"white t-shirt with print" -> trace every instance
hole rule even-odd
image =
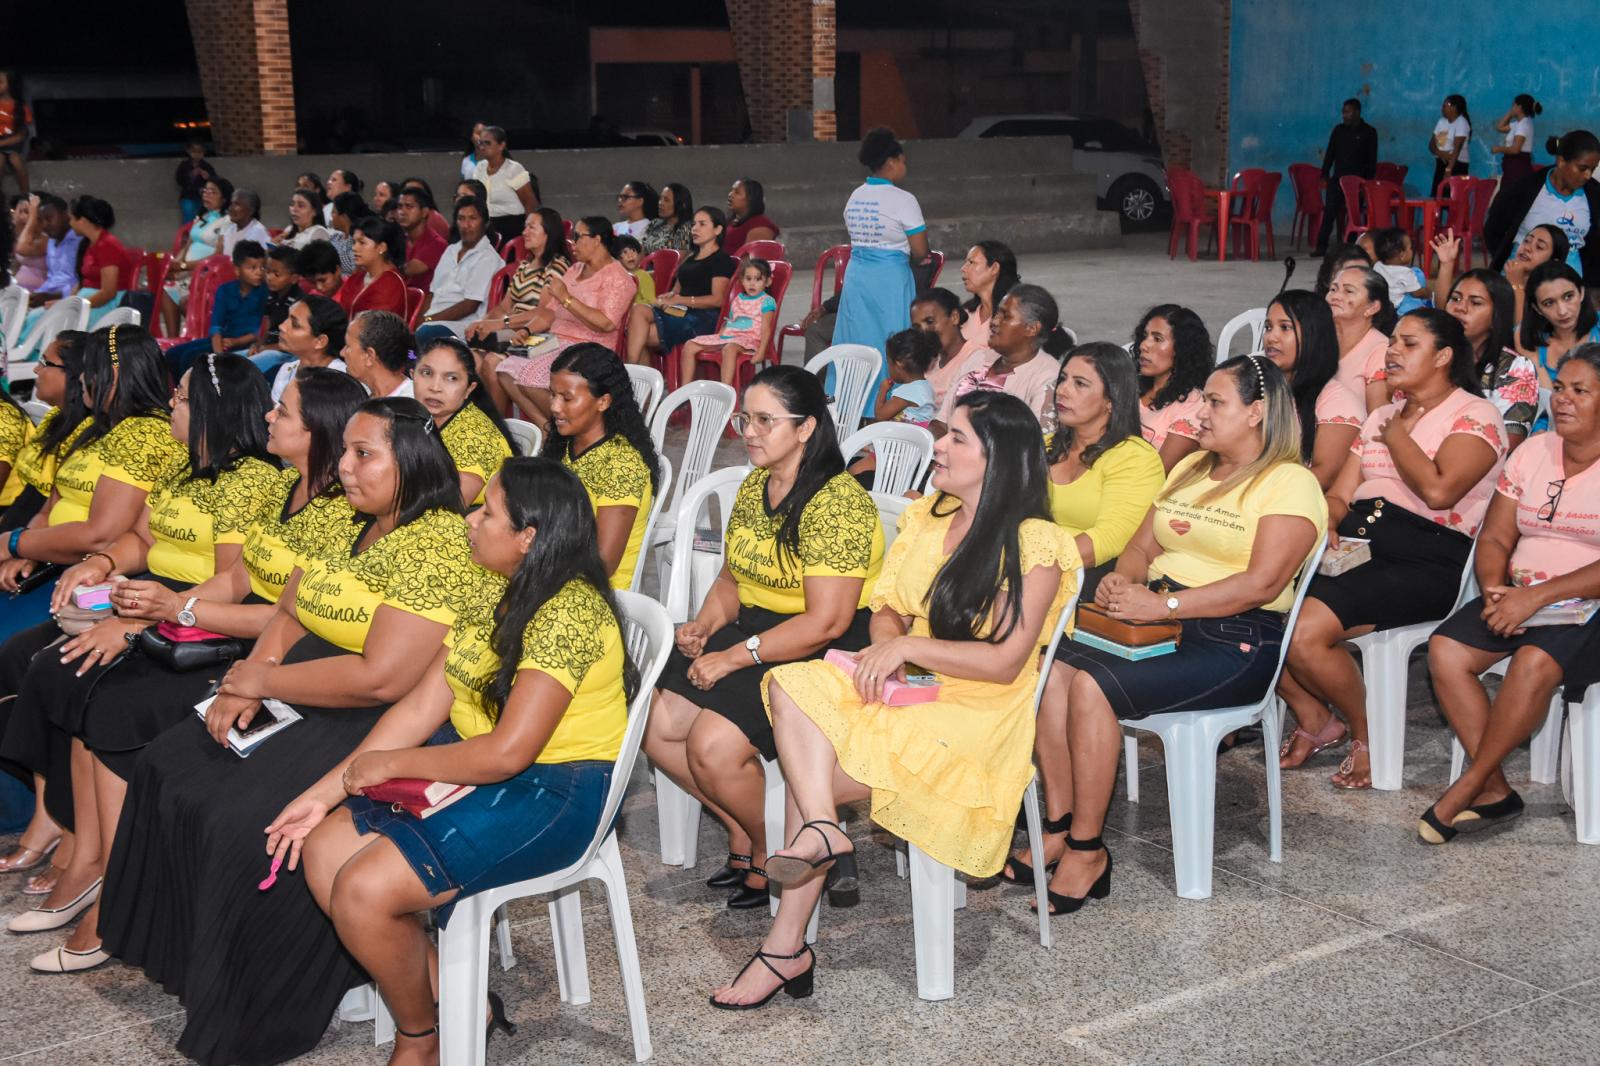
[[[1514,245],[1518,247],[1532,229],[1543,224],[1554,225],[1567,235],[1570,247],[1566,263],[1581,274],[1582,267],[1579,253],[1586,241],[1592,222],[1589,202],[1582,187],[1565,197],[1556,192],[1547,174],[1538,194],[1526,214],[1517,232]]]
[[[914,195],[883,179],[870,178],[851,194],[843,212],[852,248],[866,248],[910,253],[908,237],[927,230],[920,206]]]
[[[1456,138],[1471,138],[1471,126],[1466,117],[1459,115],[1453,120],[1447,120],[1441,115],[1434,128],[1434,143],[1441,151],[1450,152]],[[1468,147],[1464,145],[1459,159],[1464,160]]]

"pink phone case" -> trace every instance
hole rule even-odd
[[[941,685],[933,684],[914,685],[891,679],[884,683],[882,703],[889,706],[907,706],[931,702],[938,699]],[[825,652],[824,662],[834,666],[853,677],[857,664],[849,653],[834,649]]]

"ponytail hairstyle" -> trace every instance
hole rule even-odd
[[[344,307],[335,300],[317,293],[309,293],[299,296],[295,302],[305,304],[313,337],[326,337],[326,350],[331,356],[337,356],[344,346],[346,334],[349,327],[349,319]],[[299,259],[305,258],[303,251]]]
[[[1245,404],[1263,403],[1263,417],[1260,426],[1262,449],[1257,458],[1239,468],[1225,479],[1210,486],[1196,502],[1202,505],[1225,496],[1244,485],[1246,491],[1275,466],[1284,463],[1301,464],[1300,426],[1296,416],[1295,401],[1284,374],[1265,355],[1253,354],[1231,358],[1216,367],[1216,372],[1230,375],[1240,398]],[[1209,480],[1218,460],[1215,452],[1203,450],[1200,458],[1171,479],[1156,497],[1158,501],[1170,497],[1182,488]]]
[[[1448,375],[1449,383],[1475,396],[1483,396],[1482,388],[1475,369],[1476,358],[1459,320],[1445,310],[1422,306],[1402,317],[1420,321],[1429,332],[1437,348],[1450,347],[1452,355]]]
[[[1491,305],[1491,325],[1483,344],[1474,354],[1474,373],[1480,378],[1497,365],[1503,351],[1515,347],[1515,296],[1511,285],[1500,272],[1484,268],[1477,268],[1460,275],[1453,283],[1448,297],[1453,298],[1463,282],[1470,280],[1476,281],[1484,286]]]
[[[858,154],[858,161],[871,173],[875,173],[883,167],[891,160],[904,154],[903,146],[897,139],[893,130],[885,126],[879,126],[868,131],[862,137]]]
[[[1339,358],[1337,334],[1327,301],[1307,289],[1281,291],[1268,307],[1268,318],[1272,315],[1272,306],[1279,307],[1293,325],[1297,343],[1295,362],[1289,382],[1300,429],[1301,458],[1306,464],[1312,460],[1317,432],[1316,404],[1324,388],[1337,374]]]
[[[221,472],[234,470],[246,458],[256,458],[277,468],[279,461],[267,451],[266,413],[273,407],[265,376],[243,355],[209,353],[191,364],[188,389],[190,417],[188,439],[189,477],[214,483]]]
[[[93,421],[69,447],[63,459],[102,437],[127,418],[145,416],[169,420],[170,380],[164,355],[149,331],[137,326],[118,325],[99,329],[90,334],[84,346],[83,363],[84,397]]]
[[[1388,283],[1386,279],[1369,265],[1351,264],[1340,270],[1339,275],[1349,270],[1358,270],[1368,301],[1377,302],[1380,306],[1371,321],[1371,326],[1386,336],[1392,335],[1398,317],[1390,300]]]
[[[1526,282],[1524,308],[1520,337],[1521,348],[1531,352],[1546,344],[1554,332],[1554,327],[1538,307],[1538,288],[1553,281],[1566,281],[1576,286],[1581,296],[1587,292],[1581,276],[1564,261],[1553,258],[1531,270]],[[1580,338],[1586,336],[1596,325],[1597,315],[1589,301],[1583,298],[1575,331]]]
[[[1026,324],[1040,327],[1037,337],[1039,347],[1043,352],[1058,360],[1072,344],[1071,338],[1060,326],[1059,309],[1053,297],[1040,286],[1028,284],[1017,284],[1008,291],[1005,298],[1014,300],[1018,312]],[[995,307],[1000,306],[997,299]]]
[[[295,375],[299,396],[302,422],[311,436],[306,475],[311,496],[332,496],[342,493],[338,475],[338,467],[344,447],[343,436],[346,425],[367,399],[366,389],[348,374],[325,367],[311,367],[302,365]]]
[[[91,414],[83,396],[81,380],[84,365],[83,354],[88,334],[75,330],[64,330],[56,335],[54,346],[63,366],[65,378],[65,392],[57,414],[41,425],[39,444],[41,454],[62,458],[59,451],[73,432]]]
[[[970,316],[953,291],[942,288],[935,287],[921,290],[914,296],[911,306],[923,303],[930,303],[935,305],[946,315],[956,314],[958,325],[964,325]]]
[[[1020,525],[1029,518],[1051,521],[1048,499],[1048,471],[1037,417],[1022,399],[992,390],[975,390],[958,399],[954,409],[966,411],[986,460],[986,469],[969,530],[935,575],[926,597],[931,634],[935,639],[1004,642],[1023,620]],[[955,498],[940,491],[930,511],[941,518],[958,508],[947,503]],[[993,624],[987,636],[978,635],[993,615]],[[972,506],[973,501],[957,501],[957,505]]]
[[[692,223],[693,214],[704,214],[711,224],[715,238],[717,248],[722,248],[728,223],[727,215],[719,208],[711,205],[702,205],[689,217]]]
[[[664,185],[663,192],[669,191],[673,194],[674,214],[671,218],[667,219],[674,226],[685,225],[691,221],[695,210],[692,193],[684,184],[676,182],[669,182]],[[659,216],[659,199],[656,209]]]
[[[646,219],[654,219],[658,217],[659,211],[659,193],[647,182],[640,180],[629,180],[625,186],[641,197],[641,208]]]
[[[1514,103],[1522,112],[1526,118],[1531,119],[1542,113],[1542,107],[1531,94],[1523,93],[1517,95],[1514,99]],[[1525,149],[1531,153],[1532,145],[1527,145]]]
[[[814,428],[804,447],[794,485],[776,508],[774,515],[780,521],[775,535],[779,566],[786,574],[798,566],[801,552],[800,531],[803,513],[817,492],[845,469],[834,422],[828,406],[828,399],[817,376],[796,365],[768,365],[752,379],[746,390],[761,386],[771,391],[786,413],[813,420]],[[1038,438],[1038,425],[1035,419],[1034,432]]]
[[[552,363],[549,373],[572,372],[584,378],[593,397],[609,396],[612,402],[602,415],[605,434],[621,436],[637,451],[648,469],[653,493],[660,491],[660,463],[654,442],[635,398],[631,379],[624,364],[611,349],[597,343],[587,342],[568,346]],[[542,455],[558,460],[571,454],[571,439],[557,432],[553,423],[542,448]]]
[[[1467,103],[1464,96],[1460,94],[1451,94],[1446,97],[1446,101],[1452,104],[1458,111],[1461,117],[1467,119],[1470,127],[1471,121]]]
[[[357,408],[356,413],[371,415],[386,424],[397,467],[397,491],[396,498],[397,526],[407,525],[432,510],[442,510],[459,515],[463,512],[457,467],[440,439],[430,412],[416,400],[408,397],[369,398]]]
[[[764,187],[760,181],[751,177],[739,177],[736,182],[744,188],[746,196],[747,209],[744,215],[737,220],[742,222],[765,214]]]
[[[476,362],[468,345],[458,337],[447,335],[434,337],[425,343],[418,354],[419,359],[438,349],[448,350],[456,359],[469,384],[466,403],[477,407],[489,420],[511,448],[512,454],[518,454],[518,448],[503,417],[490,398],[476,369]]]
[[[1106,431],[1101,438],[1083,449],[1080,462],[1089,469],[1101,455],[1130,437],[1142,437],[1137,372],[1125,349],[1108,342],[1091,342],[1070,348],[1065,354],[1056,384],[1057,390],[1073,358],[1081,358],[1089,362],[1098,378],[1111,409]],[[1046,454],[1047,466],[1065,459],[1075,441],[1076,432],[1072,427],[1060,426],[1055,433]],[[1050,400],[1054,404],[1054,389]]]
[[[372,350],[381,364],[388,370],[409,376],[415,359],[414,339],[404,320],[392,312],[383,310],[367,310],[357,315],[353,324],[360,346]]]
[[[497,607],[490,643],[499,665],[484,694],[486,715],[497,723],[508,701],[519,670],[526,631],[546,602],[570,582],[583,581],[602,597],[621,629],[622,617],[599,554],[595,515],[583,486],[575,474],[550,458],[517,456],[506,460],[496,475],[504,497],[508,522],[513,530],[535,529],[536,537],[512,575]],[[624,691],[630,702],[639,690],[639,676],[624,643]],[[598,639],[598,633],[575,633],[576,637]]]
[[[973,246],[980,250],[988,263],[999,266],[999,270],[993,288],[991,299],[991,312],[1020,280],[1015,253],[1003,242],[996,240],[980,240]],[[969,313],[977,313],[982,303],[981,297],[975,294],[964,306]]]
[[[601,242],[608,254],[614,257],[618,254],[618,247],[615,234],[610,220],[603,216],[583,216],[579,220],[597,240]]]
[[[1162,304],[1150,308],[1140,319],[1133,332],[1133,360],[1137,369],[1138,349],[1147,335],[1150,323],[1157,318],[1165,319],[1172,337],[1174,352],[1172,369],[1166,385],[1160,389],[1152,399],[1150,405],[1153,410],[1159,410],[1203,387],[1213,367],[1215,355],[1209,334],[1203,320],[1193,311],[1177,304]],[[1141,398],[1154,386],[1154,378],[1140,374],[1137,384]]]
[[[301,181],[307,182],[312,187],[307,191],[313,194],[313,200],[319,211],[329,202],[326,190],[320,176],[314,172],[309,171],[300,173],[297,177],[297,183]]]

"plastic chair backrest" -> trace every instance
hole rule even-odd
[[[660,399],[665,387],[664,377],[659,370],[639,364],[626,364],[625,368],[631,381],[635,400],[643,420],[649,424],[655,406]]]
[[[833,293],[836,297],[842,290],[842,285],[851,252],[850,246],[847,244],[830,247],[818,257],[814,270],[812,297],[810,305],[811,310],[819,308],[824,301],[823,293],[824,279],[830,265],[834,271],[833,286]]]
[[[819,373],[830,364],[835,365],[835,394],[832,408],[837,430],[841,439],[853,433],[858,428],[869,399],[869,394],[882,366],[883,358],[876,348],[858,344],[832,345],[812,358],[804,367],[808,372]]]
[[[736,261],[748,256],[766,259],[770,261],[788,258],[783,242],[771,239],[763,239],[748,242],[739,249],[731,254]]]
[[[635,570],[630,586],[631,591],[638,592],[641,585],[650,546],[653,542],[654,532],[671,493],[673,477],[673,466],[665,456],[658,456],[659,466],[658,486],[653,498],[650,511],[646,519],[640,553],[635,564]]]
[[[1254,308],[1236,315],[1225,324],[1218,336],[1218,343],[1216,351],[1216,362],[1220,364],[1230,357],[1232,342],[1236,334],[1247,328],[1251,331],[1250,344],[1245,353],[1260,351],[1267,313],[1267,308]]]
[[[1073,571],[1074,590],[1055,622],[1043,656],[1040,661],[1043,665],[1036,683],[1034,695],[1034,707],[1036,716],[1043,694],[1050,673],[1049,666],[1055,658],[1055,654],[1060,643],[1065,637],[1068,624],[1073,620],[1082,589],[1084,570],[1081,566]]]
[[[771,261],[772,277],[769,284],[768,292],[781,312],[783,301],[792,278],[792,264],[782,260]],[[779,328],[775,320],[773,331],[764,352],[757,354],[770,365],[778,361],[777,345],[779,338]],[[736,286],[730,285],[730,291]]]
[[[840,447],[846,460],[869,447],[873,449],[875,460],[872,491],[897,497],[920,485],[932,459],[934,439],[930,432],[921,426],[904,422],[880,422],[868,424],[849,436]]]
[[[80,297],[65,297],[52,304],[36,322],[32,331],[23,336],[17,345],[10,347],[8,359],[11,366],[38,358],[62,330],[81,330],[85,327],[90,311],[87,300]]]
[[[1472,204],[1470,216],[1471,233],[1475,236],[1482,235],[1484,220],[1498,188],[1499,183],[1494,178],[1473,178],[1472,195]]]
[[[128,307],[119,307],[105,314],[97,323],[97,329],[120,325],[137,326],[142,325],[142,318],[138,310]]]
[[[735,498],[740,487],[753,468],[747,465],[719,469],[703,477],[683,493],[675,511],[676,521],[670,546],[671,574],[663,601],[670,619],[676,622],[687,622],[698,611],[700,604],[693,595],[694,570],[691,561],[702,515],[713,496],[717,500],[724,529]],[[720,534],[715,538],[716,550],[709,553],[717,556],[719,569],[725,542]]]
[[[1403,199],[1403,193],[1400,187],[1388,182],[1377,180],[1363,181],[1363,188],[1366,204],[1365,220],[1368,229],[1383,229],[1400,225],[1400,206]]]
[[[1378,180],[1388,181],[1402,187],[1409,170],[1408,166],[1387,162],[1380,162],[1376,165],[1374,177]]]
[[[504,297],[511,279],[516,272],[520,264],[516,263],[508,263],[493,275],[490,284],[487,303],[484,307],[486,311],[497,306]]]
[[[1168,183],[1171,196],[1175,222],[1186,223],[1196,221],[1204,221],[1203,200],[1204,185],[1194,173],[1182,167],[1168,167]]]
[[[523,237],[519,235],[506,243],[501,249],[502,258],[509,264],[518,264],[528,256],[528,251]]]
[[[898,526],[903,513],[912,501],[902,496],[873,491],[869,493],[877,509],[881,527],[883,531],[885,553],[898,535]]]
[[[208,336],[211,315],[217,289],[223,284],[234,279],[236,275],[233,265],[226,256],[213,256],[196,267],[191,282],[189,300],[180,337],[185,340],[199,339]]]
[[[681,253],[675,249],[661,249],[643,257],[640,261],[640,268],[650,271],[658,294],[667,292],[671,288],[678,266],[681,261]]]
[[[51,406],[40,400],[30,399],[22,403],[23,408],[35,426],[39,425],[49,413]]]
[[[717,381],[692,381],[676,389],[658,404],[651,419],[650,432],[659,452],[663,449],[667,427],[674,413],[687,403],[690,410],[688,439],[681,457],[677,491],[679,499],[672,504],[675,512],[687,491],[711,471],[717,445],[737,404],[737,395],[732,387]]]
[[[519,453],[524,456],[531,456],[539,454],[543,441],[543,434],[539,427],[524,420],[506,417],[505,422]]]
[[[20,341],[22,329],[27,316],[28,309],[29,291],[19,285],[13,284],[0,291],[0,351],[8,351]]]
[[[1312,164],[1299,163],[1290,165],[1288,170],[1295,197],[1296,210],[1301,212],[1315,214],[1322,210],[1321,202],[1323,182],[1321,170]]]
[[[175,234],[170,253],[175,258],[180,257],[186,243],[196,221],[191,220],[178,228]]]
[[[407,285],[405,289],[407,310],[406,317],[408,328],[414,331],[421,317],[426,295],[422,289]]]
[[[1275,199],[1282,182],[1282,174],[1275,172],[1266,172],[1258,181],[1255,206],[1255,215],[1258,220],[1270,221],[1275,203]]]
[[[944,268],[946,260],[945,254],[941,251],[931,250],[930,257],[932,268],[927,286],[930,289],[936,286]]]
[[[1363,187],[1366,181],[1357,175],[1345,175],[1338,179],[1345,203],[1345,207],[1351,226],[1364,230],[1370,228],[1364,203]]]
[[[1267,701],[1274,699],[1279,677],[1282,671],[1297,621],[1305,598],[1327,546],[1327,537],[1323,536],[1297,575],[1297,585],[1291,610],[1287,616],[1279,651],[1278,660],[1271,683],[1265,688]]]

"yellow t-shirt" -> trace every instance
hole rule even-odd
[[[1072,535],[1087,534],[1093,544],[1096,566],[1119,556],[1138,529],[1167,476],[1158,452],[1140,436],[1130,436],[1101,454],[1083,474],[1071,483],[1059,484],[1052,480],[1049,485],[1050,512],[1055,521]]]
[[[176,476],[186,467],[188,460],[187,446],[172,437],[168,420],[154,415],[141,415],[124,419],[102,437],[80,448],[60,462],[56,472],[54,486],[60,497],[49,512],[49,526],[87,520],[97,483],[103,476],[148,492],[157,485]]]
[[[271,498],[245,537],[242,556],[254,594],[272,603],[278,600],[297,566],[313,555],[327,554],[348,556],[361,532],[352,508],[342,493],[315,497],[295,512],[288,512],[289,502],[300,476],[297,470],[290,468],[278,472],[278,480]]]
[[[1285,462],[1273,467],[1256,479],[1202,505],[1196,501],[1217,483],[1205,478],[1157,501],[1153,530],[1161,552],[1150,565],[1149,579],[1167,577],[1189,588],[1215,582],[1248,570],[1259,521],[1267,515],[1290,515],[1309,519],[1316,527],[1315,545],[1327,532],[1327,504],[1315,475],[1300,463]],[[1292,578],[1263,609],[1286,613],[1293,604],[1294,583]],[[1184,458],[1174,468],[1167,483],[1174,483],[1181,473],[1210,454],[1202,451]]]
[[[52,408],[39,425],[31,430],[13,465],[11,477],[20,477],[23,484],[36,490],[47,498],[53,491],[57,464],[57,451],[46,455],[42,450],[42,439],[48,430],[61,415],[59,408]],[[84,418],[58,449],[63,454],[84,430],[91,424],[92,419]]]
[[[861,577],[865,581],[856,607],[866,607],[883,562],[884,540],[878,511],[869,494],[846,472],[839,473],[816,491],[801,515],[799,560],[780,550],[776,536],[781,520],[767,506],[766,492],[769,470],[755,469],[741,484],[728,518],[725,540],[727,565],[737,584],[741,604],[789,615],[803,614],[806,606],[803,582],[806,577]]]
[[[12,467],[0,491],[0,506],[6,506],[14,502],[25,486],[15,468],[17,457],[34,428],[28,415],[14,404],[0,400],[0,462],[10,463]]]
[[[149,529],[154,539],[147,556],[147,567],[153,574],[195,585],[215,574],[215,549],[220,544],[243,544],[250,528],[273,502],[281,471],[256,457],[241,460],[233,469],[220,472],[214,481],[185,477],[165,483],[151,492],[147,500],[150,510]]]
[[[296,597],[296,616],[308,631],[350,652],[360,654],[379,608],[386,606],[450,626],[462,602],[473,586],[478,568],[471,561],[465,521],[459,514],[435,509],[385,535],[359,554],[318,555],[305,559]]]
[[[627,702],[623,683],[624,649],[620,627],[600,593],[585,581],[574,578],[541,606],[524,631],[518,671],[537,670],[558,681],[573,697],[536,763],[557,763],[584,760],[615,761],[627,726]],[[467,738],[489,732],[495,725],[484,705],[484,694],[500,665],[490,645],[495,610],[507,587],[504,577],[482,570],[482,580],[457,618],[447,639],[446,677],[453,695],[451,721],[460,736]]]
[[[595,510],[610,506],[631,506],[636,508],[636,514],[623,555],[611,579],[611,586],[616,589],[629,589],[640,560],[645,528],[653,498],[652,476],[642,456],[624,437],[609,435],[574,458],[570,454],[562,458],[563,465],[577,473]]]
[[[440,437],[460,473],[477,475],[485,482],[470,504],[475,507],[482,504],[487,483],[498,471],[502,463],[513,454],[510,446],[505,437],[481,409],[469,401],[447,421],[440,431]]]

